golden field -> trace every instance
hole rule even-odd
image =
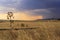
[[[60,40],[60,20],[41,20],[41,21],[15,21],[12,23],[12,26],[10,27],[10,24],[9,21],[0,21],[0,40]],[[19,30],[14,30],[14,29],[9,30],[9,28],[17,28],[17,29],[20,28]],[[29,29],[29,28],[33,28],[33,29]],[[3,29],[7,29],[7,30],[3,30]],[[22,24],[25,24],[22,26]],[[27,28],[27,29],[24,29]],[[21,28],[22,28],[22,29]],[[35,29],[34,29],[35,28]]]

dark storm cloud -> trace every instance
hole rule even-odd
[[[60,0],[0,0],[0,5],[1,5],[9,7],[9,6],[12,7],[19,9],[17,10],[21,10],[28,9],[26,10],[31,9],[29,10],[34,9],[40,9],[53,8],[60,8]]]
[[[31,13],[28,15],[39,16],[40,15],[44,17],[42,18],[52,18],[53,17],[52,12],[48,9],[37,9],[28,11],[26,12]]]
[[[53,9],[49,9],[51,12],[53,16],[53,18],[60,18],[60,8],[55,8]]]
[[[31,15],[41,15],[44,16],[45,18],[50,18],[50,17],[52,18],[55,17],[55,18],[60,18],[60,0],[5,0],[5,1],[4,0],[0,0],[0,5],[5,6],[5,7],[12,7],[12,8],[16,8],[18,11],[21,11],[22,10],[22,11],[29,11],[29,10],[32,10],[33,12],[30,11],[30,14],[28,13],[30,15],[31,14]],[[35,11],[36,9],[37,11]],[[42,10],[43,9],[43,10]],[[34,11],[33,10],[34,10]]]
[[[60,1],[54,1],[52,2],[47,2],[46,6],[48,7],[46,8],[60,8]]]
[[[32,15],[43,15],[45,19],[46,18],[60,18],[60,0],[27,0],[23,2],[22,1],[22,5],[17,7],[18,9],[19,7],[19,11],[21,6],[21,9],[25,10],[23,9],[27,10],[31,10],[42,9],[48,9],[46,10],[51,12],[41,11],[37,12],[39,11],[34,11],[33,10]]]
[[[38,0],[26,0],[22,2],[23,3],[16,8],[22,9],[29,9],[27,10],[35,9],[46,8],[46,3],[44,1]],[[20,7],[21,7],[22,8],[20,8]]]
[[[26,0],[22,1],[21,5],[20,5],[16,8],[20,9],[31,9],[29,10],[34,9],[39,9],[52,8],[60,8],[60,1],[58,0]],[[20,7],[21,7],[22,8],[20,8]]]

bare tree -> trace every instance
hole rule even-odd
[[[11,12],[6,13],[8,14],[7,17],[7,19],[11,20],[12,17],[14,20],[13,13]]]
[[[14,12],[8,12],[7,15],[7,19],[10,20],[10,28],[12,25],[12,17],[14,20],[13,13]]]
[[[10,27],[14,28],[12,26],[12,24],[14,20],[12,20],[12,17],[14,19],[13,12],[8,12],[7,15],[7,19],[10,20]],[[11,38],[9,39],[16,40],[18,36],[18,35],[19,34],[13,31],[15,30],[10,30],[9,33],[11,34]]]

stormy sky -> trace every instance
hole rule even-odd
[[[43,19],[43,18],[60,18],[60,0],[0,0],[0,13],[2,16],[3,14],[1,14],[1,13],[7,13],[7,12],[12,11],[13,13],[17,13],[15,15],[16,15],[21,18],[20,19],[27,19],[30,18],[30,19]],[[18,20],[19,18],[16,17]],[[22,17],[25,17],[25,18],[22,18]],[[19,13],[19,14],[18,14]],[[18,15],[19,15],[19,16]],[[22,15],[22,16],[21,16]],[[28,18],[27,18],[28,17]]]

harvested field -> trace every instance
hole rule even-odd
[[[12,28],[9,26],[9,22],[2,22],[0,23],[0,40],[60,40],[60,21],[57,20],[57,21],[54,21],[54,20],[51,21],[51,20],[47,20],[47,21],[20,21],[20,22],[15,22],[12,25],[13,28],[17,28],[17,29],[20,28],[19,30],[15,30],[15,29],[9,29],[9,28]],[[21,25],[23,22],[24,26]],[[6,29],[7,28],[7,30],[2,29],[5,28]],[[28,25],[27,27],[26,25]],[[21,29],[21,28],[23,28]],[[26,28],[28,28],[26,29]],[[23,29],[24,28],[24,29]],[[31,29],[32,28],[32,29]]]

